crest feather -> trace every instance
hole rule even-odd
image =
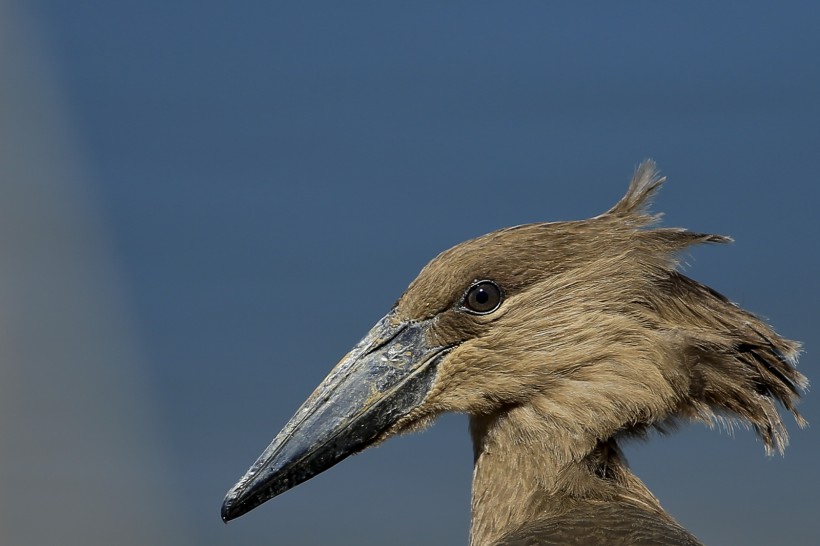
[[[661,176],[653,160],[647,159],[640,164],[633,175],[627,193],[605,214],[631,220],[639,225],[649,225],[659,220],[660,215],[649,214],[647,210],[653,196],[665,181],[666,177]]]

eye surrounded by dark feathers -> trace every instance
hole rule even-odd
[[[503,301],[503,291],[494,281],[488,280],[483,280],[474,283],[467,291],[464,296],[462,302],[462,307],[470,313],[482,315],[491,313],[497,310]]]

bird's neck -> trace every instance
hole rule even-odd
[[[471,417],[470,425],[475,457],[472,491],[472,523],[470,535],[470,546],[491,546],[509,532],[528,522],[559,517],[567,503],[575,501],[628,501],[662,513],[659,503],[638,478],[629,471],[614,440],[600,442],[593,438],[572,438],[566,429],[538,415],[530,408],[519,406],[489,416]]]

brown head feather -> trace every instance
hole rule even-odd
[[[681,417],[712,423],[729,417],[754,427],[768,450],[783,450],[788,438],[777,408],[778,401],[803,424],[795,407],[799,392],[807,387],[807,379],[794,368],[800,345],[782,338],[762,320],[676,270],[679,253],[693,244],[730,242],[728,237],[653,226],[660,216],[647,213],[647,203],[664,182],[650,160],[639,166],[625,196],[606,213],[585,221],[529,224],[497,231],[452,247],[428,263],[397,303],[396,317],[408,321],[435,317],[434,342],[457,346],[441,365],[438,380],[422,407],[397,427],[413,427],[444,411],[460,411],[475,415],[489,415],[503,407],[527,405],[552,429],[535,428],[545,434],[567,434],[578,441],[564,453],[567,458],[582,458],[597,442],[621,434],[639,434],[648,427],[661,427]],[[506,300],[496,312],[482,316],[467,314],[458,305],[472,282],[490,278],[503,288]]]
[[[654,162],[650,160],[645,160],[638,167],[630,183],[626,194],[605,214],[609,216],[614,216],[636,225],[649,225],[659,220],[661,215],[652,215],[648,213],[648,208],[654,195],[667,179],[659,174]]]

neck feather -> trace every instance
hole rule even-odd
[[[606,501],[629,502],[651,512],[664,513],[657,500],[639,479],[630,472],[614,439],[600,441],[591,437],[575,437],[536,413],[530,406],[516,406],[489,416],[471,416],[470,426],[474,449],[474,470],[472,496],[472,524],[470,536],[470,546],[491,546],[506,534],[531,521],[560,518],[566,506],[579,501]]]

